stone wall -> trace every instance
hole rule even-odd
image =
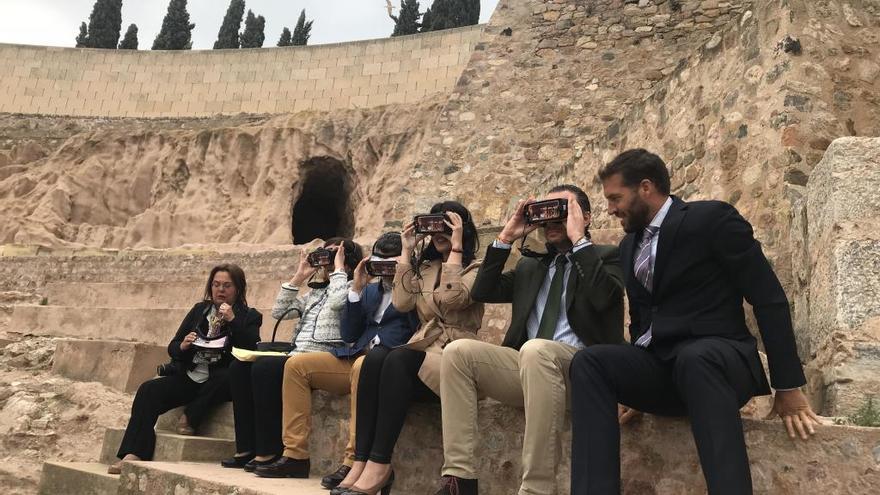
[[[419,102],[429,95],[449,92],[469,59],[474,45],[482,36],[482,25],[405,37],[305,47],[233,50],[180,51],[176,52],[78,49],[9,45],[0,45],[0,112],[103,117],[171,117],[247,113],[272,113],[373,107],[386,104]]]
[[[852,414],[871,396],[877,396],[880,391],[880,257],[880,160],[880,138],[842,138],[833,142],[822,160],[811,172],[806,200],[807,234],[803,242],[804,254],[796,259],[798,271],[808,273],[808,307],[800,309],[807,314],[809,331],[798,334],[800,347],[816,358],[808,368],[808,378],[826,413],[836,415]]]

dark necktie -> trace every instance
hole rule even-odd
[[[648,226],[646,228],[634,261],[634,274],[638,281],[645,287],[648,292],[652,292],[653,288],[654,258],[653,256],[652,241],[661,228],[654,226]],[[637,339],[635,345],[642,347],[646,347],[651,343],[652,334],[650,326],[647,331]]]
[[[550,286],[536,337],[542,339],[553,340],[562,306],[562,298],[567,259],[566,255],[558,255],[555,261],[556,268]]]

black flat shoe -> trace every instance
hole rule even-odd
[[[254,472],[257,476],[269,478],[308,478],[310,469],[310,459],[295,459],[283,456],[271,464],[257,467]]]
[[[280,456],[275,456],[265,461],[259,461],[254,459],[246,463],[243,469],[247,472],[254,472],[257,467],[270,465],[278,460]]]
[[[328,489],[332,489],[337,487],[341,483],[351,470],[350,466],[342,465],[333,473],[323,477],[321,481],[321,486]]]
[[[234,456],[230,458],[221,461],[221,466],[225,468],[232,468],[243,469],[249,462],[253,460],[255,456],[253,454],[249,454],[244,456]]]

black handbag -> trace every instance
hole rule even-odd
[[[290,353],[294,348],[294,344],[291,342],[276,342],[275,340],[278,328],[279,325],[286,315],[293,311],[297,312],[300,318],[302,317],[302,312],[297,308],[293,307],[288,309],[277,319],[273,329],[272,338],[272,342],[261,342],[257,343],[257,350],[263,352],[277,352]]]

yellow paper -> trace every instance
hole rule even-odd
[[[288,354],[282,352],[266,351],[255,351],[233,347],[232,350],[232,355],[240,361],[247,362],[254,362],[258,357],[265,356],[287,356]]]

